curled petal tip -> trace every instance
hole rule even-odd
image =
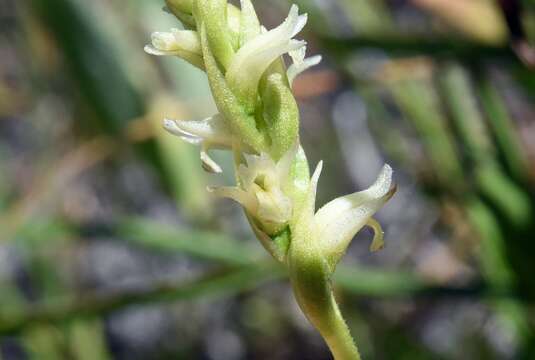
[[[305,58],[306,47],[302,47],[297,50],[290,52],[290,56],[292,57],[293,63],[287,70],[287,76],[290,84],[292,84],[295,78],[301,73],[305,71],[311,67],[319,64],[322,59],[322,55],[316,55],[309,58]]]
[[[145,45],[144,48],[144,52],[149,53],[147,54],[152,54],[152,46],[150,45]]]
[[[381,250],[384,249],[385,245],[384,241],[380,242],[376,242],[374,240],[370,246],[370,251],[372,252],[376,252]]]
[[[390,165],[386,164],[384,164],[382,168],[378,177],[391,177],[393,172],[393,171]]]
[[[308,20],[308,14],[303,14],[299,16],[298,16],[296,24],[292,33],[292,37],[293,37],[299,33],[305,26]]]
[[[373,218],[369,218],[366,224],[366,225],[372,228],[374,235],[372,242],[369,249],[372,252],[376,252],[383,249],[385,245],[384,238],[384,230],[383,232],[381,225]]]
[[[163,124],[164,129],[170,133],[174,135],[182,136],[184,135],[183,133],[174,120],[168,119],[164,119]]]
[[[391,187],[390,189],[386,195],[386,200],[388,200],[392,198],[397,191],[398,187],[397,184],[394,183]]]
[[[169,55],[169,53],[165,52],[155,48],[155,47],[151,45],[147,45],[144,47],[144,51],[148,54],[156,56],[160,56]]]
[[[322,55],[315,55],[310,58],[310,62],[314,65],[315,65],[319,64],[322,60],[323,59]]]
[[[196,145],[202,143],[203,139],[200,137],[189,133],[181,129],[178,125],[176,121],[168,119],[164,119],[163,126],[166,131],[173,135],[180,137],[184,141],[191,144]]]

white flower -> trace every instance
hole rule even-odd
[[[183,140],[189,143],[201,145],[200,157],[202,162],[203,167],[206,171],[214,173],[222,173],[221,167],[216,162],[212,160],[208,154],[208,149],[231,149],[233,144],[233,137],[223,117],[219,114],[212,117],[199,121],[172,120],[168,119],[164,119],[164,128],[172,134],[178,136]]]
[[[318,55],[307,58],[305,58],[306,51],[306,47],[304,46],[294,51],[290,51],[289,54],[293,61],[293,64],[288,68],[287,73],[288,80],[290,85],[292,85],[294,80],[298,75],[306,70],[311,67],[316,65],[320,63],[322,59],[321,55]]]
[[[150,45],[146,45],[144,49],[148,54],[159,56],[177,56],[187,61],[193,65],[203,70],[204,70],[204,63],[202,55],[201,45],[199,36],[196,31],[186,30],[172,29],[171,32],[155,32],[151,34],[152,44]]]
[[[303,41],[293,40],[292,38],[302,30],[307,21],[307,15],[299,15],[297,6],[293,5],[286,20],[279,26],[269,31],[263,32],[245,43],[238,51],[233,58],[226,73],[226,80],[233,91],[238,94],[240,98],[247,98],[249,102],[254,102],[258,86],[260,79],[269,66],[279,57],[284,54],[299,49],[307,44]]]
[[[366,225],[373,228],[375,235],[369,250],[374,251],[381,249],[384,245],[383,240],[383,233],[379,224],[372,217],[393,195],[396,187],[392,187],[392,168],[385,164],[374,184],[365,190],[337,198],[326,204],[314,214],[314,207],[317,185],[322,166],[320,161],[311,179],[308,198],[305,204],[304,208],[296,222],[296,228],[293,236],[305,236],[313,239],[307,240],[317,244],[332,270],[336,265],[345,252],[351,241],[357,232]]]
[[[299,146],[293,146],[276,164],[268,154],[252,155],[243,154],[247,164],[240,164],[237,171],[238,181],[238,187],[210,187],[208,190],[218,196],[230,198],[241,204],[252,218],[258,221],[263,231],[269,234],[277,233],[289,222],[293,213],[293,205],[291,200],[284,192],[284,188],[289,178],[291,166]]]

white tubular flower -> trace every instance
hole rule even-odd
[[[248,103],[255,103],[258,85],[261,77],[269,66],[279,57],[284,54],[298,49],[305,46],[306,42],[291,39],[299,33],[305,25],[307,21],[307,15],[299,15],[297,6],[293,5],[290,10],[289,15],[283,23],[274,29],[260,34],[246,42],[238,51],[233,58],[226,74],[226,79],[230,87],[242,98],[248,99]]]
[[[298,75],[311,67],[319,64],[322,59],[321,55],[318,55],[307,58],[305,58],[306,52],[306,46],[304,46],[294,51],[290,51],[289,54],[292,59],[293,63],[287,70],[287,75],[290,86],[292,85],[294,80]]]
[[[247,165],[241,164],[238,168],[237,174],[239,187],[212,187],[208,189],[217,196],[226,197],[235,200],[243,206],[249,215],[259,223],[261,230],[269,234],[273,234],[281,230],[289,221],[292,216],[293,207],[291,199],[284,192],[285,185],[288,180],[292,163],[299,147],[295,146],[283,156],[279,162],[275,163],[269,155],[263,153],[258,156],[244,154]]]
[[[164,119],[164,128],[172,134],[178,136],[183,140],[192,144],[201,144],[201,149],[200,156],[203,167],[206,171],[214,173],[221,173],[222,169],[216,162],[212,160],[208,154],[208,149],[228,149],[232,148],[233,142],[233,137],[225,121],[221,115],[217,114],[212,117],[199,121],[189,121]]]
[[[144,49],[148,54],[159,56],[177,56],[187,61],[193,65],[203,70],[204,70],[204,63],[202,55],[201,45],[199,36],[196,31],[186,30],[172,29],[171,32],[155,32],[151,35],[152,43],[151,45],[146,45]]]
[[[392,168],[388,165],[384,165],[375,183],[366,190],[337,198],[326,204],[316,212],[310,225],[313,230],[310,236],[315,237],[323,255],[333,270],[336,265],[345,252],[351,241],[357,232],[366,225],[370,226],[374,231],[375,235],[370,247],[370,251],[377,251],[384,246],[382,229],[378,222],[371,217],[393,196],[395,189],[392,185]],[[309,193],[309,204],[313,204],[316,192],[317,180],[321,171],[321,162],[312,178]],[[313,211],[313,206],[309,210]]]

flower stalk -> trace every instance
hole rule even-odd
[[[317,328],[337,360],[360,359],[359,353],[335,300],[330,279],[355,234],[364,226],[372,228],[375,234],[370,249],[376,251],[383,247],[383,235],[380,225],[372,217],[395,192],[392,182],[392,169],[386,164],[374,184],[369,189],[335,199],[315,212],[316,191],[322,167],[321,161],[311,177],[307,159],[299,140],[299,109],[291,89],[294,79],[302,72],[322,61],[320,56],[306,57],[306,41],[294,39],[307,23],[307,14],[300,14],[296,5],[292,6],[286,20],[276,28],[268,30],[261,26],[251,1],[241,0],[240,8],[221,0],[166,0],[166,9],[181,21],[185,29],[153,33],[151,44],[144,47],[147,53],[159,56],[176,56],[206,72],[219,113],[200,121],[166,119],[163,126],[167,131],[192,144],[200,145],[200,160],[204,169],[212,173],[220,173],[224,170],[209,156],[211,149],[229,150],[234,154],[236,186],[209,187],[208,191],[217,196],[233,199],[242,206],[254,233],[266,250],[278,261],[287,267],[297,302],[310,322]],[[283,58],[287,54],[293,63],[287,69]]]

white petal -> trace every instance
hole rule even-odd
[[[193,136],[192,134],[186,133],[181,129],[180,129],[175,121],[170,119],[164,119],[163,124],[164,129],[166,130],[170,133],[177,136],[181,137],[185,135],[189,136]]]
[[[392,177],[392,170],[389,165],[385,165],[374,184],[366,190],[338,198],[330,202],[321,208],[316,214],[314,218],[318,227],[318,238],[325,253],[332,265],[336,264],[344,252],[354,236],[363,226],[367,224],[374,213],[380,209],[383,205],[393,194],[393,189],[391,189]]]
[[[183,59],[204,71],[204,63],[200,46],[200,40],[198,35],[195,31],[173,29],[172,32],[155,32],[151,34],[152,41],[152,45],[145,46],[144,51],[152,55],[161,56],[167,55],[177,56]]]
[[[229,198],[237,202],[243,206],[248,212],[254,216],[257,210],[257,202],[255,198],[250,194],[236,187],[208,187],[207,190],[217,196]]]
[[[259,155],[245,154],[244,156],[246,160],[248,167],[254,169],[258,172],[262,170],[275,169],[276,165],[272,158],[266,153],[262,153]]]
[[[306,52],[306,47],[302,47],[297,50],[289,52],[289,54],[294,64],[298,64],[302,63],[305,58]]]
[[[255,192],[258,203],[258,207],[257,218],[263,222],[268,222],[280,224],[286,223],[290,219],[292,212],[292,204],[290,199],[283,194],[280,188],[275,188],[268,191],[263,191],[259,189]]]
[[[196,31],[186,30],[172,29],[172,34],[175,40],[178,45],[182,50],[186,51],[200,55],[202,54],[201,44],[199,35]]]
[[[238,168],[238,175],[241,181],[243,188],[247,191],[249,191],[256,180],[260,176],[272,178],[277,178],[276,168],[276,164],[267,153],[262,153],[259,155],[244,154],[246,161],[247,165],[241,164]]]
[[[311,217],[314,216],[315,207],[315,203],[317,190],[317,186],[321,173],[323,166],[323,161],[320,161],[317,166],[310,180],[308,191],[308,194],[303,211],[303,215]]]
[[[316,65],[320,63],[322,59],[321,55],[318,55],[305,59],[300,62],[295,62],[288,68],[287,73],[288,80],[291,86],[297,76],[311,67]]]
[[[262,32],[262,34],[250,41],[242,47],[239,50],[235,55],[231,65],[228,71],[230,73],[235,73],[239,72],[243,63],[247,58],[256,53],[265,49],[266,48],[282,42],[287,41],[291,38],[298,21],[298,9],[296,5],[293,5],[288,16],[284,22],[276,28],[266,32]]]
[[[204,141],[200,138],[191,136],[183,135],[184,136],[180,136],[180,139],[190,144],[194,145],[198,145],[202,143]]]
[[[147,45],[144,47],[144,51],[147,53],[151,55],[160,56],[179,56],[179,52],[177,51],[165,51],[157,49],[153,46],[151,45]]]
[[[317,185],[322,171],[323,165],[323,161],[320,161],[317,166],[311,178],[310,185],[311,194],[312,198],[316,199]]]
[[[304,45],[304,42],[290,41],[295,34],[300,31],[306,22],[306,16],[299,16],[297,6],[293,5],[287,18],[281,25],[274,29],[263,33],[253,39],[240,48],[234,57],[227,71],[226,78],[229,84],[234,91],[240,91],[243,93],[254,93],[260,78],[269,65],[278,57],[287,52],[295,50]]]
[[[303,14],[299,16],[298,15],[297,21],[294,27],[291,37],[297,36],[296,35],[300,32],[301,32],[304,27],[305,27],[308,20],[308,16],[307,14]]]
[[[200,121],[192,120],[176,120],[164,119],[164,128],[171,133],[175,135],[202,138],[205,142],[210,143],[212,147],[229,148],[232,146],[232,135],[224,119],[221,115],[218,114]]]
[[[258,84],[262,76],[269,66],[279,57],[286,53],[297,49],[306,45],[307,42],[295,40],[289,40],[275,46],[269,47],[252,55],[241,64],[240,71],[233,73],[228,72],[227,77],[229,84],[234,91],[238,91],[247,96],[256,94],[256,89],[258,88]]]
[[[288,178],[290,174],[291,168],[294,161],[299,148],[299,142],[296,140],[295,144],[286,152],[276,165],[277,173],[279,180],[281,184],[285,183]]]
[[[221,116],[217,115],[201,121],[178,121],[167,119],[164,120],[164,128],[172,134],[178,136],[183,140],[191,144],[201,144],[200,158],[202,163],[202,167],[207,171],[213,173],[222,173],[221,167],[209,156],[208,151],[211,148],[230,148],[232,145],[232,136],[226,127],[224,120]]]
[[[237,171],[241,186],[246,190],[244,191],[249,191],[249,190],[254,182],[257,175],[255,170],[244,165],[245,164],[240,164]]]
[[[169,32],[155,32],[151,34],[152,43],[153,47],[159,50],[164,51],[173,51],[180,50],[180,47],[173,34]]]
[[[201,148],[200,157],[203,169],[211,173],[222,173],[222,169],[221,168],[209,155],[207,151],[208,151],[209,147],[204,143],[203,143]]]
[[[259,35],[261,30],[259,21],[257,16],[253,5],[250,0],[240,0],[241,15],[240,22],[241,23],[240,30],[240,48],[249,41],[253,39]]]

